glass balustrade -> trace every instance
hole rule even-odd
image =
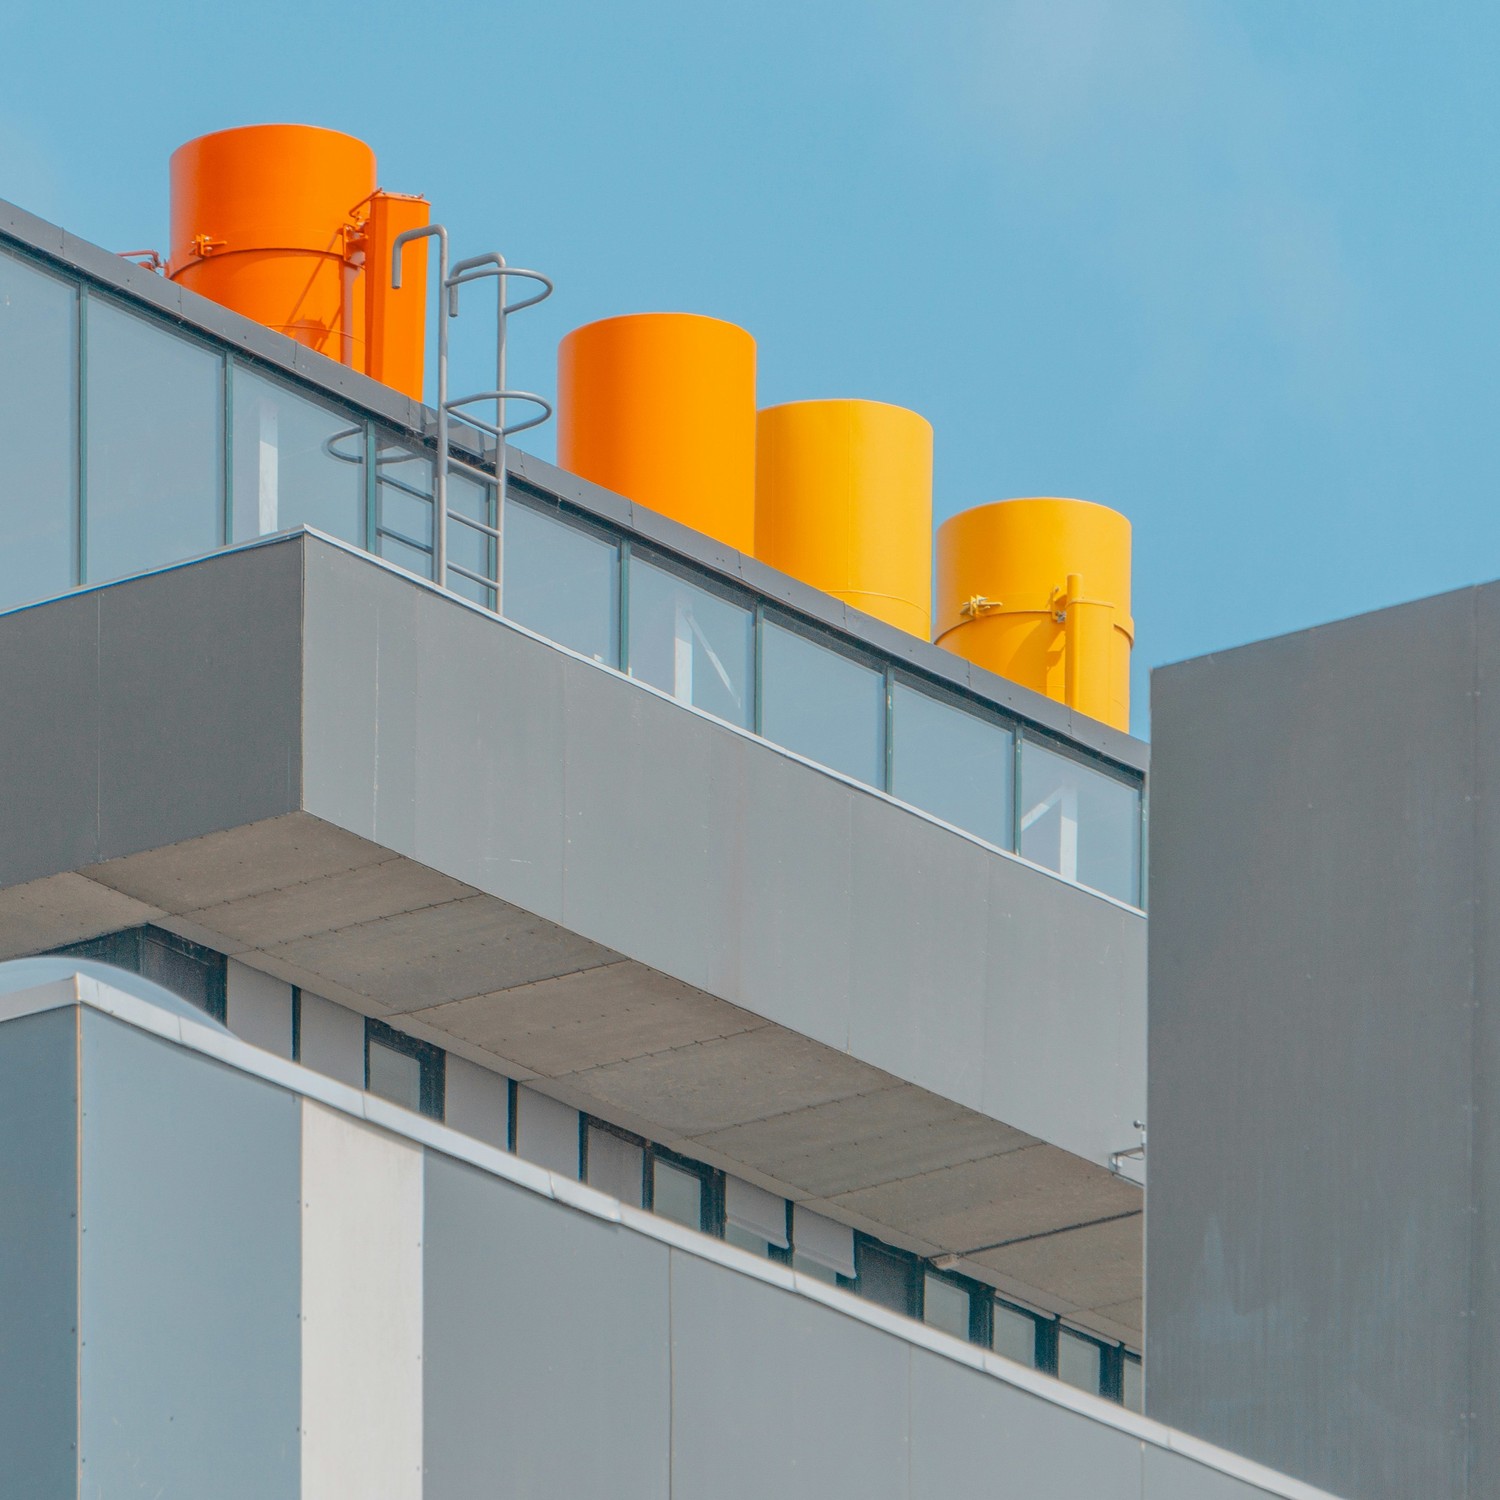
[[[458,462],[449,477],[450,589],[587,658],[893,797],[1072,882],[1134,906],[1142,902],[1142,794],[1140,777],[880,656],[878,652],[771,605],[751,590],[665,555],[517,481],[500,514],[495,487]],[[422,441],[390,431],[353,405],[278,378],[213,340],[5,249],[0,257],[0,609],[52,596],[78,584],[123,576],[305,524],[430,579],[433,555],[432,452]],[[461,518],[502,530],[500,541]]]

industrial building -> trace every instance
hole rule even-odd
[[[1105,506],[1043,497],[979,506],[946,522],[931,549],[931,428],[913,412],[844,398],[756,409],[753,338],[715,318],[632,314],[575,329],[559,350],[557,466],[507,444],[552,407],[508,379],[506,324],[552,284],[490,252],[457,256],[422,199],[379,191],[369,148],[328,130],[256,126],[195,140],[175,155],[169,251],[120,257],[0,204],[0,674],[11,711],[0,729],[0,1180],[0,1463],[25,1496],[374,1496],[1018,1493],[1151,1499],[1382,1493],[1261,1413],[1263,1370],[1209,1346],[1221,1290],[1187,1275],[1195,1222],[1229,1186],[1201,1156],[1155,1173],[1147,1280],[1146,745],[1128,736],[1129,526]],[[1151,1093],[1182,1145],[1213,1141],[1197,1104],[1242,1052],[1215,1037],[1186,1065],[1151,1029]],[[494,318],[495,387],[469,396],[447,389],[452,317]],[[1179,770],[1169,869],[1207,903],[1215,886]]]

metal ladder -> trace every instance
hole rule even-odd
[[[439,241],[437,399],[432,497],[433,511],[433,578],[445,590],[451,573],[493,591],[498,611],[502,571],[500,554],[503,543],[500,528],[448,508],[449,465],[487,484],[493,479],[496,485],[496,521],[502,521],[507,484],[506,438],[544,423],[554,413],[551,403],[537,393],[507,387],[507,328],[510,315],[538,304],[554,292],[553,281],[538,271],[509,266],[502,255],[492,252],[462,260],[450,268],[447,229],[436,223],[402,232],[392,244],[392,289],[401,287],[402,252],[406,244],[428,236]],[[495,389],[457,398],[448,396],[449,320],[458,316],[460,286],[489,277],[497,280]],[[489,538],[491,568],[487,575],[448,561],[447,523],[451,519]],[[454,420],[478,434],[481,454],[486,453],[486,436],[494,441],[494,473],[451,455],[450,424]],[[512,278],[539,283],[541,290],[513,302],[507,302],[507,281]],[[507,404],[525,403],[540,409],[521,421],[507,422]],[[493,401],[496,417],[492,423],[469,409]]]

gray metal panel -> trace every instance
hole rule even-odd
[[[910,1348],[900,1340],[813,1303],[678,1252],[672,1252],[672,1495],[675,1500],[826,1500],[830,1495],[897,1500],[908,1494]]]
[[[522,1085],[516,1094],[516,1152],[522,1158],[553,1171],[577,1178],[580,1164],[580,1112]]]
[[[989,1376],[916,1349],[911,1354],[911,1500],[951,1500],[958,1496],[1088,1497],[1092,1500],[1142,1500],[1141,1443],[1128,1435],[1080,1417]]]
[[[1469,1314],[1475,830],[1474,595],[1465,591],[1157,672],[1153,681],[1152,932],[1150,971],[1151,1210],[1148,1228],[1149,1414],[1335,1492],[1375,1500],[1465,1494],[1465,1412],[1492,1410],[1495,1392],[1469,1388],[1469,1339],[1479,1332]]]
[[[99,858],[103,860],[291,811],[299,807],[301,785],[301,546],[296,542],[218,556],[198,564],[99,591]]]
[[[136,1493],[144,1475],[161,1500],[254,1500],[298,1493],[300,1466],[300,1102],[297,1097],[91,1011],[83,1018],[82,1264],[82,1495],[94,1500]]]
[[[303,991],[300,1000],[300,1052],[298,1060],[302,1065],[358,1089],[365,1088],[365,1017],[322,997]]]
[[[851,801],[851,896],[854,912],[887,912],[889,921],[861,927],[861,940],[852,949],[851,991],[856,997],[888,990],[904,997],[901,1005],[851,1005],[849,1047],[868,1061],[974,1109],[982,1109],[985,1057],[986,959],[992,925],[1005,916],[991,917],[988,869],[993,855],[918,818],[891,818],[889,808],[872,798],[856,798]]]
[[[77,1495],[78,1309],[77,1008],[20,1018],[0,1025],[0,1264],[0,1487],[11,1495],[57,1500]]]
[[[25,789],[24,794],[0,797],[0,884],[8,886],[90,864],[97,858],[99,801],[98,595],[92,594],[63,599],[44,606],[15,612],[0,619],[0,702],[30,706],[30,712],[7,712],[0,724],[0,786]]]
[[[450,1051],[445,1060],[445,1123],[457,1130],[501,1149],[506,1149],[509,1135],[509,1080]]]
[[[426,1168],[424,1307],[425,1500],[463,1500],[502,1495],[524,1500],[569,1496],[655,1497],[667,1495],[671,1386],[668,1337],[668,1250],[639,1235],[585,1217],[432,1153]]]
[[[1493,747],[1500,746],[1500,585],[1490,585],[1475,592],[1476,688],[1476,744],[1483,748],[1477,758],[1473,805],[1476,819],[1475,911],[1482,916],[1475,929],[1475,1035],[1472,1073],[1476,1105],[1472,1184],[1475,1232],[1470,1328],[1483,1332],[1470,1340],[1472,1393],[1469,1411],[1486,1414],[1470,1426],[1470,1493],[1476,1497],[1500,1494],[1500,1425],[1491,1417],[1500,1402],[1500,1341],[1492,1335],[1500,1325],[1500,1110],[1494,1106],[1500,1070],[1500,937],[1493,916],[1500,908],[1500,789]]]
[[[1143,1466],[1142,1475],[1144,1500],[1255,1500],[1268,1494],[1265,1489],[1194,1462],[1184,1456],[1148,1446],[1142,1452]]]

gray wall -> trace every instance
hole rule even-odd
[[[89,1010],[83,1018],[82,1254],[79,1287],[83,1310],[81,1488],[83,1500],[114,1500],[139,1494],[157,1500],[253,1500],[298,1494],[300,1482],[300,1100],[285,1091]]]
[[[1096,1162],[1132,1141],[1144,1094],[1144,918],[1042,874],[770,748],[322,543],[306,543],[305,809],[682,981]]]
[[[64,1010],[20,1018],[0,1026],[0,1491],[41,1500],[60,1500],[77,1494],[78,1267],[77,1130],[77,1010]]]
[[[1500,1076],[1493,948],[1498,809],[1492,795],[1500,722],[1489,690],[1500,674],[1500,591],[1492,587],[1448,595],[1159,671],[1153,680],[1150,1008],[1150,1204],[1147,1229],[1148,1413],[1357,1500],[1500,1493],[1496,1343],[1497,1161],[1492,1081]]]

